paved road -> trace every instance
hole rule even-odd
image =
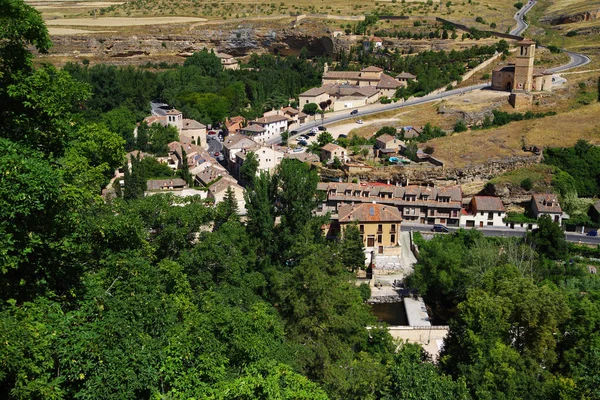
[[[223,147],[223,145],[221,141],[217,139],[217,135],[207,135],[207,137],[208,151],[210,155],[214,155],[215,152],[221,152]]]
[[[590,62],[590,58],[586,55],[563,50],[571,59],[569,63],[564,65],[548,69],[547,71],[554,73],[558,72],[562,72],[567,70],[585,65]]]
[[[168,109],[169,109],[168,104],[164,103],[151,101],[150,103],[151,107],[151,111],[152,115],[159,116],[165,116]]]
[[[484,236],[503,237],[523,237],[527,231],[507,228],[494,227],[492,228],[486,228],[480,229]],[[567,241],[575,243],[591,244],[596,245],[600,244],[600,237],[591,237],[584,234],[571,232],[565,232],[566,238]],[[412,230],[421,232],[432,233],[431,229],[431,225],[417,224],[404,224],[400,227],[402,231]],[[449,228],[450,231],[455,231],[459,228]]]
[[[561,72],[588,64],[590,62],[590,58],[583,54],[563,50],[570,58],[570,62],[564,65],[548,69],[547,71],[553,73]],[[523,20],[523,16],[529,12],[538,2],[531,0],[517,12],[514,16],[517,25],[510,33],[514,35],[521,35],[528,28],[528,24]]]
[[[523,16],[528,13],[531,9],[537,2],[532,0],[523,6],[520,10],[515,13],[514,18],[517,24],[517,25],[514,29],[510,31],[510,34],[519,36],[530,26],[524,21]]]
[[[432,94],[406,101],[388,104],[384,105],[380,104],[374,104],[360,108],[358,115],[350,115],[350,110],[345,110],[326,114],[323,125],[326,125],[346,120],[357,120],[364,116],[421,104],[439,100],[440,99],[469,92],[486,88],[490,86],[490,82],[482,84],[474,85],[459,89],[455,89],[437,94]],[[307,132],[314,127],[321,125],[321,119],[319,116],[315,121],[311,121],[306,123],[300,127],[295,128],[299,135]],[[279,135],[269,139],[268,143],[278,143],[282,140]],[[292,142],[298,135],[289,138]]]

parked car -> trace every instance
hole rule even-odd
[[[434,232],[439,232],[446,233],[450,232],[448,228],[444,225],[439,224],[435,224],[431,230]]]
[[[337,137],[340,138],[346,138],[349,137],[345,134],[341,134]]]
[[[318,128],[314,127],[310,130],[310,133],[315,134],[319,132]]]
[[[308,142],[305,140],[301,140],[297,143],[301,146],[308,146]]]
[[[354,109],[356,110],[351,111],[350,115],[357,115],[358,114],[358,110]]]
[[[598,236],[598,231],[596,230],[592,230],[588,232],[587,235],[588,236],[594,237]]]
[[[292,151],[295,152],[301,152],[305,149],[301,147],[297,147]]]
[[[220,152],[215,152],[214,155],[215,157],[219,157],[220,156]]]
[[[289,136],[293,136],[298,134],[298,131],[294,130],[293,130],[289,132]]]
[[[213,136],[211,135],[216,135],[217,133],[216,131],[210,130],[212,131],[208,131],[207,134]]]
[[[319,126],[318,129],[320,131],[325,131],[328,129],[324,126]]]
[[[358,124],[363,124],[363,120],[361,119],[360,119],[355,122]]]

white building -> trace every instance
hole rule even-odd
[[[250,123],[252,125],[257,125],[263,128],[264,130],[263,136],[261,136],[261,141],[269,140],[275,136],[284,132],[287,130],[288,126],[289,119],[284,115],[267,115],[269,116],[264,116],[255,120]]]
[[[491,196],[474,196],[465,211],[461,213],[459,225],[462,227],[470,228],[477,227],[482,228],[486,226],[491,226],[500,227],[505,226],[503,221],[506,215],[505,208],[500,198]]]
[[[543,215],[546,215],[550,216],[552,220],[560,225],[564,219],[568,219],[570,217],[566,214],[564,214],[555,194],[533,194],[531,201],[531,210],[535,218],[538,219]]]
[[[258,147],[244,149],[236,153],[236,163],[234,176],[236,176],[239,180],[239,172],[249,152],[253,152],[258,162],[257,175],[263,172],[271,174],[280,163],[284,157],[284,152],[277,146],[256,146]]]

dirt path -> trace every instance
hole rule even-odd
[[[142,26],[147,25],[159,25],[180,23],[199,22],[208,21],[204,18],[190,17],[161,17],[139,18],[117,17],[107,17],[105,18],[82,18],[64,19],[46,20],[45,23],[49,26],[73,26],[104,27]]]

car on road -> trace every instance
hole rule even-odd
[[[289,136],[293,136],[298,134],[298,131],[294,130],[293,130],[289,132]]]
[[[349,137],[345,134],[341,134],[337,137],[340,138],[346,138]]]
[[[320,131],[325,131],[328,129],[324,126],[319,126],[318,129]]]
[[[447,233],[451,231],[444,225],[440,224],[434,224],[433,229],[432,227],[431,231],[436,232]]]
[[[358,110],[355,110],[351,111],[350,115],[357,115],[358,114]]]
[[[598,231],[596,230],[593,230],[589,231],[586,235],[591,237],[595,237],[598,236]]]
[[[292,151],[296,153],[296,152],[300,152],[304,151],[304,148],[302,147],[297,147]]]
[[[208,135],[212,136],[217,134],[217,132],[213,130],[209,131],[208,130],[207,135]]]
[[[299,141],[304,141],[309,139],[308,137],[304,135],[301,135],[299,136],[294,140]]]
[[[220,151],[219,153],[218,151],[214,153],[214,155],[215,157],[219,157],[220,155]]]
[[[358,124],[363,124],[363,120],[361,119],[360,119],[355,122]]]

